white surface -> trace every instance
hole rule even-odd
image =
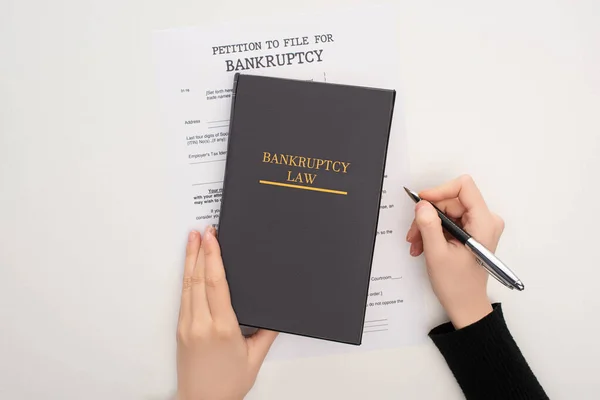
[[[315,51],[320,57],[309,58],[312,62],[292,62],[288,65],[248,70],[244,73],[349,84],[400,89],[398,74],[399,51],[396,37],[394,7],[358,7],[334,12],[296,14],[293,22],[273,18],[236,20],[234,28],[229,24],[194,29],[188,28],[157,31],[154,36],[154,51],[164,133],[168,138],[172,179],[173,209],[178,210],[177,227],[171,234],[183,241],[191,229],[203,231],[208,224],[218,224],[219,203],[214,203],[211,192],[221,190],[225,169],[225,157],[222,153],[228,150],[227,135],[231,113],[231,98],[207,96],[207,92],[232,90],[234,71],[227,72],[225,60],[257,56],[261,58],[298,51]],[[271,349],[267,361],[369,351],[424,343],[428,330],[425,322],[423,288],[429,286],[427,274],[399,243],[404,240],[406,229],[413,219],[412,204],[402,188],[409,181],[406,133],[403,118],[403,105],[399,99],[394,111],[381,205],[385,207],[379,215],[378,232],[392,232],[379,236],[375,246],[369,293],[367,304],[363,339],[360,347],[292,335],[281,334]],[[213,45],[258,41],[263,47],[262,51],[246,52],[214,56]],[[286,47],[285,37],[306,37],[307,46]],[[370,48],[377,57],[356,57],[356,48]],[[324,32],[331,34],[331,41],[315,44],[314,37]],[[266,40],[279,40],[280,48],[269,49]],[[368,23],[364,33],[354,27],[366,19]],[[201,123],[186,124],[190,119]],[[285,180],[285,169],[279,179]],[[184,263],[182,253],[178,262]],[[398,279],[381,280],[386,277]]]
[[[318,0],[291,3],[275,1],[238,2],[66,1],[3,1],[0,22],[0,399],[163,399],[174,389],[174,328],[178,300],[179,250],[184,245],[165,233],[172,230],[173,215],[168,208],[168,176],[164,134],[159,127],[151,51],[151,30],[244,16],[323,7]],[[491,207],[506,219],[507,228],[498,252],[526,283],[526,292],[516,294],[490,282],[491,297],[503,302],[510,327],[536,374],[553,399],[591,399],[598,396],[597,361],[600,357],[597,283],[600,277],[597,255],[599,217],[592,209],[599,199],[600,147],[600,2],[590,1],[507,1],[499,3],[460,0],[452,1],[401,2],[398,27],[404,61],[399,72],[404,82],[411,168],[418,189],[468,171],[475,176]],[[442,359],[430,342],[422,346],[382,352],[266,364],[249,399],[459,399],[462,395]],[[432,300],[429,318],[432,326],[444,318]],[[357,49],[357,57],[367,55],[369,50]]]

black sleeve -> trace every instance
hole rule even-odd
[[[492,312],[481,320],[460,330],[455,330],[451,323],[446,323],[435,328],[428,334],[442,354],[461,388],[467,399],[483,399],[487,400],[498,399],[506,400],[519,399],[549,399],[528,365],[516,343],[511,335],[505,322],[500,304],[494,304]]]

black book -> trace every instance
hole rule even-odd
[[[236,74],[234,84],[224,188],[219,226],[219,238],[233,305],[239,324],[357,345],[361,344],[389,136],[396,91],[352,86]]]

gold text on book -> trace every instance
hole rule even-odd
[[[307,172],[302,172],[292,169],[288,169],[286,177],[286,182],[290,182],[294,184],[304,184],[313,185],[317,178],[317,171],[324,171],[336,174],[347,174],[351,163],[343,161],[317,158],[286,154],[263,152],[262,163],[282,165],[299,168],[313,170],[315,173]],[[335,190],[319,188],[315,188],[311,190],[339,194],[346,194],[346,192]],[[277,186],[290,187],[298,187],[288,183],[284,185],[282,184]],[[263,180],[259,183],[265,183]]]
[[[266,163],[285,165],[310,169],[332,171],[338,173],[347,173],[347,170],[351,163],[342,161],[329,160],[323,159],[300,156],[284,154],[272,154],[268,152],[263,152],[263,162]]]

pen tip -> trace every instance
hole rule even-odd
[[[524,285],[521,281],[517,281],[515,284],[516,289],[520,291],[523,291],[524,289]]]
[[[403,187],[406,192],[411,199],[416,203],[417,203],[422,199],[418,196],[419,195],[406,187]]]

